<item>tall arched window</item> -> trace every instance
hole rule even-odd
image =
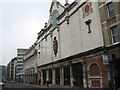
[[[51,16],[51,23],[54,28],[57,24],[58,11],[56,10],[54,10]]]
[[[100,71],[101,73],[100,68],[96,63],[94,63],[90,65],[89,70],[89,78],[90,84],[90,88],[101,88],[102,84],[101,80],[101,76]]]
[[[90,67],[90,76],[99,76],[100,74],[100,69],[97,64],[92,64]]]

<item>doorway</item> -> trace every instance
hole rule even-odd
[[[55,77],[56,85],[60,85],[60,68],[56,68],[55,71]]]
[[[41,71],[44,73],[42,73],[43,75],[43,85],[47,84],[46,83],[46,70]]]
[[[63,70],[64,70],[64,85],[70,85],[70,66],[65,66]]]
[[[72,63],[73,73],[73,82],[74,86],[81,87],[83,87],[83,67],[81,63],[81,62],[73,64]]]

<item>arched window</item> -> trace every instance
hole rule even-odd
[[[90,71],[90,76],[100,76],[100,69],[98,65],[94,63],[94,64],[91,65],[89,69]]]
[[[90,82],[90,87],[93,88],[98,88],[102,87],[101,77],[100,72],[100,67],[95,63],[94,63],[90,65],[89,70],[89,76],[90,74],[89,78]]]
[[[57,23],[58,11],[56,10],[54,10],[51,16],[51,22],[53,27],[54,27],[58,24]]]

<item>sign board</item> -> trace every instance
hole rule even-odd
[[[109,63],[108,56],[106,55],[104,55],[102,56],[103,62],[104,65],[108,65]]]

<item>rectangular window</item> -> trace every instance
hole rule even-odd
[[[107,4],[107,6],[109,17],[111,17],[115,16],[115,11],[114,10],[113,3],[111,2]]]
[[[118,31],[117,30],[117,26],[112,27],[110,28],[112,40],[113,43],[115,43],[119,42]]]

